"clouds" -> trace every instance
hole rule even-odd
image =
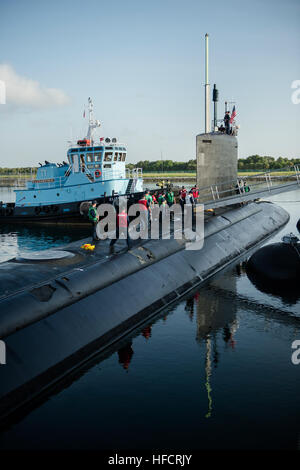
[[[19,108],[39,109],[65,105],[69,103],[69,98],[61,89],[43,87],[39,82],[17,74],[13,68],[13,67],[7,64],[0,64],[0,80],[5,81],[6,91],[6,101],[7,105],[12,105]]]

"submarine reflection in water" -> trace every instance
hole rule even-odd
[[[238,328],[238,322],[236,316],[236,307],[234,303],[224,300],[221,296],[217,297],[214,293],[214,289],[220,287],[218,280],[213,280],[209,284],[212,289],[200,289],[196,291],[185,300],[185,310],[191,322],[195,320],[196,326],[196,342],[205,344],[205,355],[204,359],[205,379],[205,386],[207,395],[208,405],[205,417],[208,418],[212,415],[213,407],[213,392],[210,381],[212,373],[212,368],[216,369],[218,365],[220,356],[217,341],[217,333],[222,330],[222,337],[226,347],[234,349],[236,344],[235,335]],[[131,340],[118,350],[118,362],[127,373],[134,354],[133,341]],[[151,324],[149,324],[140,331],[140,335],[147,340],[151,340],[152,332],[152,327],[156,320]],[[231,292],[236,292],[236,278],[229,277],[227,281],[227,286],[230,287]],[[164,314],[161,317],[165,323],[169,317]]]

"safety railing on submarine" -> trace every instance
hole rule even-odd
[[[238,178],[233,180],[217,181],[215,184],[199,188],[199,194],[198,201],[207,205],[213,206],[214,201],[219,206],[226,205],[226,201],[230,203],[238,202],[239,199],[245,199],[245,195],[249,199],[253,200],[260,197],[259,194],[264,193],[267,195],[272,192],[290,187],[300,186],[300,170],[299,165],[295,165],[292,167],[282,168],[278,170],[270,170],[252,175],[239,176]]]

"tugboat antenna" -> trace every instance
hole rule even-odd
[[[94,129],[95,129],[101,125],[99,120],[94,120],[93,115],[93,103],[91,98],[89,96],[88,101],[89,120],[89,124],[87,136],[86,139],[92,141],[92,137]]]

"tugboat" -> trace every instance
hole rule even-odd
[[[119,196],[125,196],[133,203],[139,199],[143,189],[142,169],[126,170],[125,165],[127,154],[126,147],[115,138],[100,138],[99,143],[94,140],[93,135],[96,128],[100,127],[100,122],[93,119],[93,104],[90,97],[88,101],[89,121],[87,136],[71,145],[67,153],[67,162],[57,163],[51,163],[47,161],[37,169],[36,179],[27,182],[26,189],[15,190],[16,196],[16,203],[0,203],[0,223],[87,223],[87,219],[82,216],[91,200],[95,200],[99,203],[104,202],[111,202]]]

